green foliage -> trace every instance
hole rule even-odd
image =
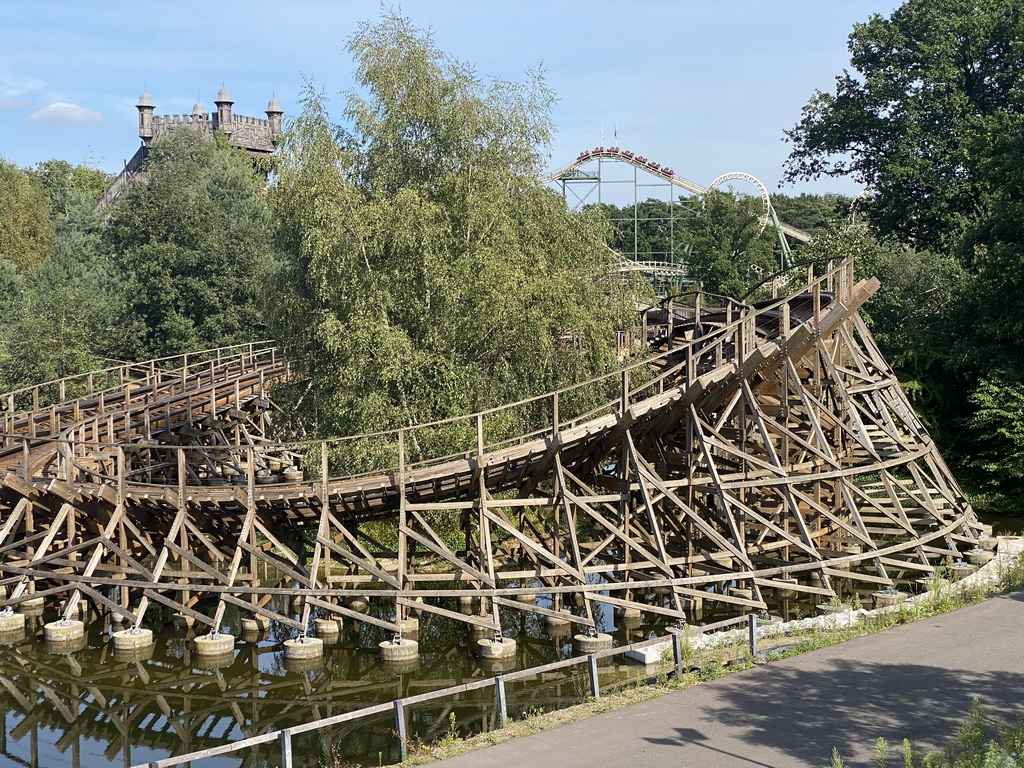
[[[540,184],[541,148],[549,137],[551,93],[538,73],[524,83],[482,82],[469,67],[438,50],[429,36],[395,15],[362,27],[347,46],[356,59],[359,92],[349,93],[345,111],[351,130],[331,125],[324,96],[309,85],[303,100],[303,111],[286,135],[278,185],[273,195],[284,258],[273,281],[272,328],[311,378],[311,395],[303,400],[308,425],[322,434],[344,434],[426,422],[525,397],[613,367],[615,330],[632,321],[631,295],[610,269],[612,256],[598,243],[596,222],[567,211],[561,199]],[[475,436],[471,426],[436,431],[432,443],[463,446]],[[352,465],[373,463],[383,449],[353,445],[343,458]],[[413,457],[425,449],[423,436],[409,450]]]
[[[131,310],[141,326],[140,339],[127,341],[123,356],[154,357],[261,338],[266,331],[256,293],[271,257],[272,228],[261,179],[244,155],[193,130],[178,129],[155,141],[150,151],[147,183],[134,184],[122,195],[111,214],[107,236],[131,289]]]
[[[11,262],[23,273],[29,272],[44,259],[52,247],[54,231],[49,215],[49,204],[46,192],[39,180],[6,160],[0,157],[0,258]]]
[[[971,401],[976,409],[969,423],[977,438],[978,450],[970,459],[985,487],[1020,498],[1024,473],[1024,377],[1018,369],[996,371],[983,378],[971,394]]]
[[[98,204],[111,180],[108,174],[84,164],[75,166],[66,161],[54,159],[36,164],[29,173],[40,180],[49,198],[51,214],[52,218],[69,217],[84,209],[91,211]]]
[[[846,221],[850,214],[851,198],[841,195],[829,193],[823,195],[802,193],[796,196],[775,193],[771,195],[772,205],[781,221],[816,236]]]
[[[1018,87],[1024,72],[1024,17],[1018,4],[992,0],[908,0],[887,19],[877,14],[855,27],[849,39],[852,69],[836,78],[835,93],[815,92],[803,110],[801,122],[786,135],[794,147],[787,163],[787,180],[825,175],[849,175],[872,189],[872,196],[865,204],[878,231],[925,248],[949,244],[982,209],[986,186],[979,174],[992,133],[998,133],[1005,115],[1020,115],[1024,110]]]

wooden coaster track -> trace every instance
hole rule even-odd
[[[1,396],[5,433],[0,452],[0,594],[13,608],[40,597],[58,600],[62,615],[70,617],[86,603],[139,627],[153,604],[217,632],[235,614],[280,622],[304,635],[316,616],[352,617],[396,633],[416,610],[501,633],[502,611],[519,610],[595,629],[599,604],[681,620],[706,606],[762,612],[788,594],[828,602],[842,582],[846,592],[911,584],[977,544],[981,527],[856,311],[879,288],[876,279],[855,283],[849,260],[781,299],[749,305],[698,298],[689,306],[669,306],[654,356],[595,380],[470,416],[393,431],[314,442],[282,443],[268,439],[273,387],[289,377],[286,361],[267,343],[114,368]],[[478,611],[455,610],[457,599],[477,598]],[[275,594],[294,598],[288,611],[271,607]]]

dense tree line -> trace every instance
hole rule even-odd
[[[849,40],[852,67],[836,78],[834,93],[813,93],[798,124],[787,135],[793,147],[787,166],[788,179],[847,175],[866,185],[869,193],[858,203],[869,228],[832,241],[833,246],[867,252],[863,267],[878,270],[886,284],[880,301],[872,302],[880,336],[915,400],[963,476],[984,501],[1019,510],[1024,474],[1024,303],[1020,300],[1024,283],[1024,181],[1021,174],[1024,146],[1024,3],[1014,0],[908,0],[888,18],[876,14],[854,28]]]

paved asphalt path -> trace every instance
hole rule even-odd
[[[988,710],[1009,718],[1024,716],[1024,590],[945,614],[756,668],[564,726],[442,761],[443,768],[630,768],[743,768],[800,766],[828,768],[833,746],[838,747],[848,767],[874,766],[874,743],[880,735],[891,745],[891,765],[902,765],[902,739],[909,738],[921,748],[938,748],[954,735],[976,696]]]

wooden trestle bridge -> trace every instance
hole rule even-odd
[[[463,418],[375,434],[316,442],[281,443],[270,440],[274,386],[290,377],[287,361],[269,343],[253,344],[114,368],[13,392],[3,397],[0,463],[0,592],[12,609],[43,598],[70,619],[85,605],[137,627],[172,613],[220,632],[227,610],[287,625],[304,635],[318,616],[355,618],[397,634],[410,611],[425,611],[500,633],[502,608],[530,612],[593,628],[598,604],[661,615],[683,622],[697,601],[725,604],[741,612],[764,611],[774,599],[796,593],[826,603],[841,584],[867,592],[912,582],[976,545],[981,527],[857,312],[880,285],[873,279],[854,283],[852,261],[816,276],[789,297],[749,305],[703,297],[669,308],[653,354],[601,379]],[[433,457],[429,447],[438,435],[466,438],[465,452]],[[465,613],[454,608],[458,597],[486,597],[483,610]],[[379,468],[352,474],[352,456],[378,457]]]

